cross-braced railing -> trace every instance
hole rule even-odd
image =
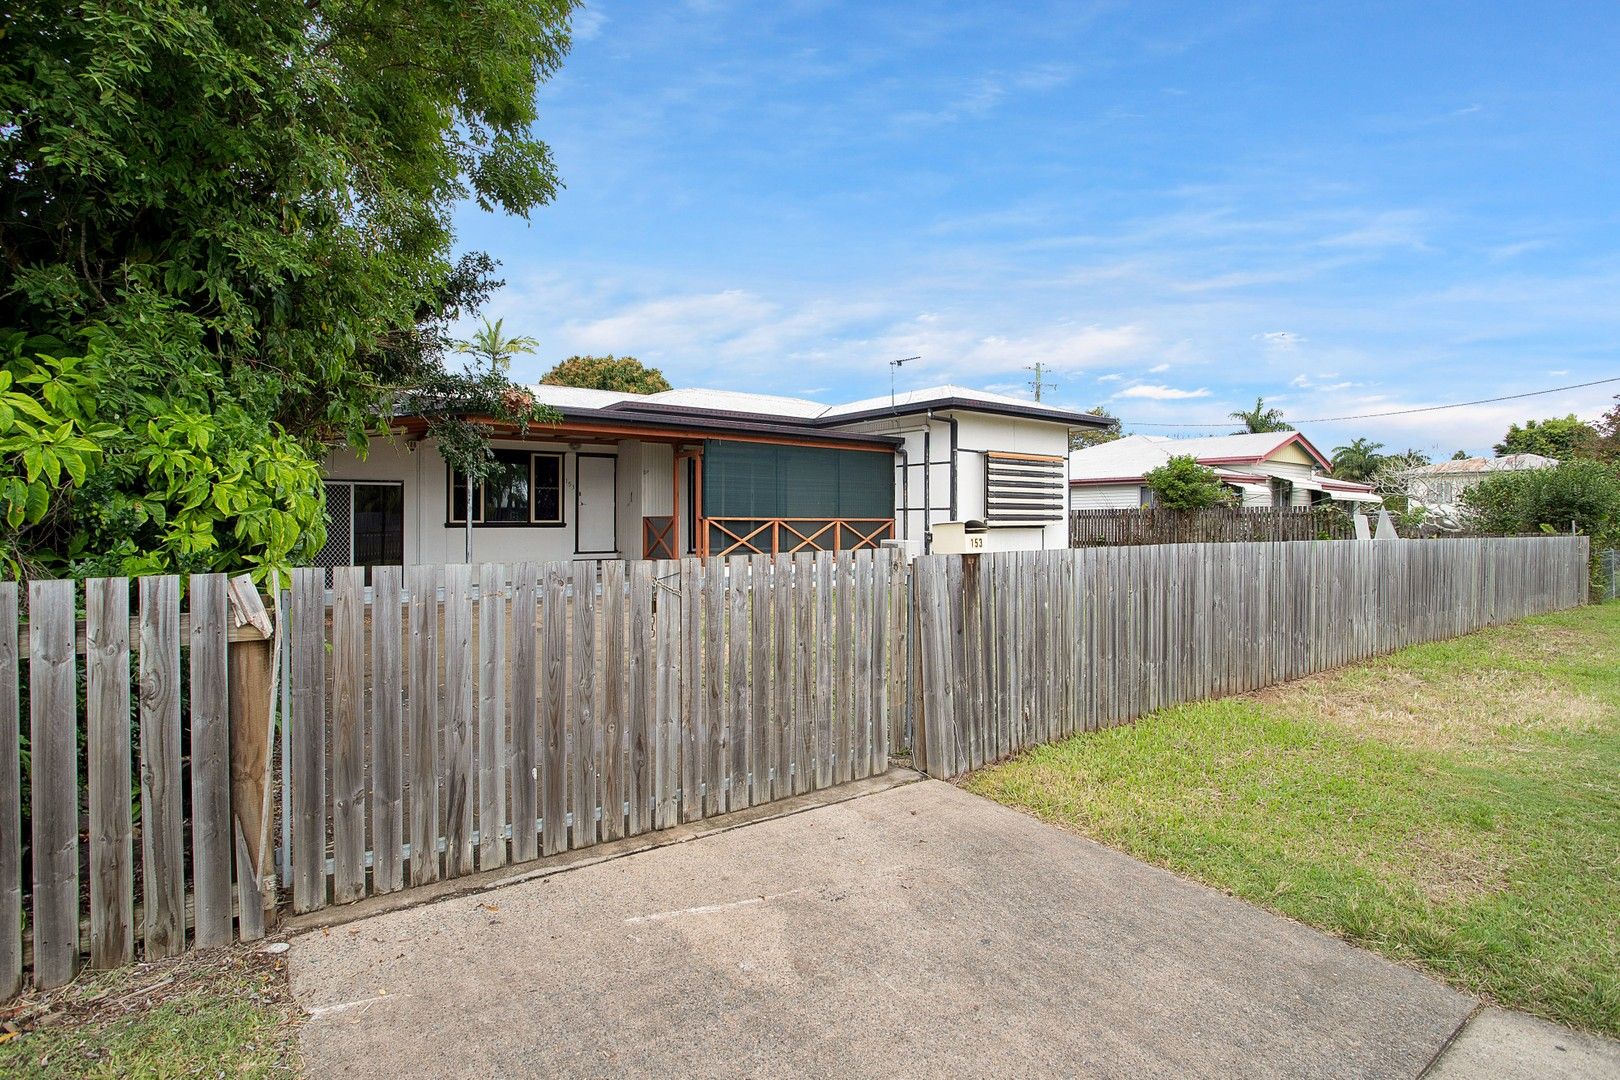
[[[701,534],[706,556],[769,554],[788,554],[806,551],[849,551],[880,548],[882,541],[894,537],[893,518],[772,518],[710,517],[703,519]]]

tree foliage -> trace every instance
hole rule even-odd
[[[1620,396],[1616,396],[1614,405],[1602,415],[1596,426],[1597,439],[1594,448],[1594,455],[1601,460],[1612,462],[1620,462]]]
[[[1346,445],[1334,449],[1331,461],[1333,474],[1336,478],[1354,482],[1370,482],[1377,472],[1383,457],[1379,452],[1384,445],[1359,436]]]
[[[332,441],[364,447],[401,391],[446,375],[447,326],[496,287],[487,256],[452,257],[451,211],[460,200],[521,215],[550,200],[558,184],[547,147],[531,135],[536,88],[563,60],[573,0],[384,3],[223,0],[203,6],[160,0],[75,3],[16,0],[0,22],[0,324],[12,391],[35,395],[46,416],[29,413],[22,422],[96,444],[72,450],[86,465],[82,479],[62,465],[65,481],[0,537],[5,560],[69,573],[258,568],[305,556],[320,539],[322,500],[317,461]],[[58,369],[69,381],[48,395],[33,378]]]
[[[1294,430],[1293,426],[1285,421],[1281,410],[1266,406],[1263,397],[1257,397],[1255,404],[1251,409],[1234,411],[1228,417],[1243,424],[1243,429],[1235,434],[1273,432]]]
[[[1172,456],[1165,464],[1147,472],[1144,476],[1145,485],[1154,493],[1158,505],[1169,509],[1190,510],[1229,505],[1232,501],[1232,494],[1221,482],[1214,470],[1202,465],[1191,455]]]
[[[1620,466],[1588,459],[1574,459],[1552,468],[1495,473],[1463,492],[1462,501],[1469,525],[1483,532],[1512,534],[1577,531],[1594,537],[1594,548],[1620,545]]]
[[[1115,441],[1123,437],[1119,422],[1116,420],[1106,427],[1089,427],[1072,431],[1069,440],[1069,450],[1082,449]],[[1110,414],[1099,404],[1085,411],[1089,414],[1105,418]]]
[[[559,363],[542,377],[541,384],[566,386],[624,393],[651,394],[673,389],[659,368],[649,368],[632,356],[617,357],[610,355],[602,357],[575,355]]]
[[[1516,423],[1511,425],[1502,442],[1495,444],[1494,449],[1497,456],[1529,453],[1564,461],[1580,457],[1590,457],[1596,448],[1598,433],[1594,428],[1571,413],[1564,417],[1555,417],[1539,421],[1530,419],[1522,426]]]
[[[530,391],[513,385],[506,376],[514,357],[533,351],[537,343],[530,337],[504,335],[501,319],[491,324],[487,319],[471,339],[456,343],[456,351],[469,358],[465,371],[430,373],[401,396],[395,411],[427,420],[426,436],[435,440],[442,457],[458,472],[471,478],[474,484],[491,479],[498,466],[488,438],[497,433],[525,434],[531,425],[561,420],[554,409],[538,404]]]

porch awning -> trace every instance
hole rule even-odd
[[[1367,490],[1325,484],[1317,479],[1293,479],[1294,486],[1323,493],[1333,500],[1360,503],[1382,503],[1381,497]]]

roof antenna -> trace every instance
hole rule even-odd
[[[922,359],[920,355],[889,361],[891,377],[891,413],[896,407],[896,371],[907,362]]]

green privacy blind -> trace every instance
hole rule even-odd
[[[894,459],[890,453],[710,440],[705,442],[703,462],[703,512],[706,517],[763,519],[768,518],[892,518],[894,511]]]

